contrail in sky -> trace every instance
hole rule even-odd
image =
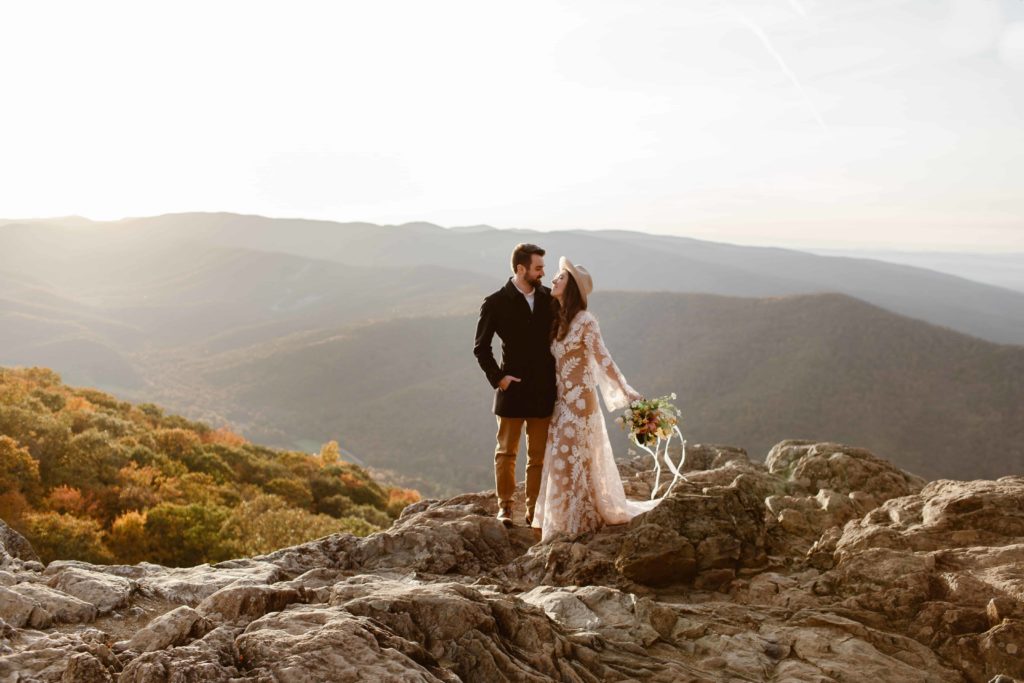
[[[744,14],[726,1],[725,5],[736,19],[753,33],[760,41],[765,48],[774,58],[784,73],[798,90],[805,104],[825,134],[831,134],[830,130],[806,93],[796,74],[791,70],[782,56],[774,47],[764,30]],[[803,9],[796,0],[789,0],[798,13],[805,15]]]

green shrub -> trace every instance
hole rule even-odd
[[[227,507],[213,505],[163,503],[147,511],[145,528],[148,545],[148,555],[149,561],[170,566],[191,566],[207,562],[215,562],[231,558],[231,547],[222,538],[220,529],[231,512]]]
[[[352,500],[343,494],[334,494],[320,500],[316,504],[316,511],[337,518],[348,516],[350,512],[355,506]]]
[[[315,514],[290,506],[280,497],[273,495],[262,495],[250,500],[244,501],[232,511],[221,531],[222,536],[226,538],[237,556],[251,556],[302,543],[335,533],[349,533],[364,536],[380,528],[362,519],[354,518],[337,519],[321,514]]]
[[[287,478],[276,478],[269,481],[264,487],[267,493],[279,496],[287,502],[290,506],[307,509],[310,509],[313,504],[313,497],[307,484],[299,480]]]
[[[369,505],[355,505],[347,515],[360,518],[379,528],[386,528],[390,526],[392,522],[392,518],[387,512]]]
[[[53,512],[28,513],[23,521],[24,534],[45,564],[58,559],[74,559],[99,564],[111,563],[114,557],[102,541],[102,529],[99,523],[92,519],[76,517],[72,515]]]

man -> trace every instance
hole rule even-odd
[[[514,249],[511,260],[513,275],[504,287],[484,299],[476,331],[474,353],[490,384],[496,390],[493,408],[498,424],[495,458],[495,478],[499,509],[497,517],[507,528],[512,526],[516,457],[524,425],[527,437],[526,500],[526,524],[530,526],[540,485],[547,434],[555,402],[555,363],[550,351],[549,337],[552,321],[550,290],[540,284],[544,273],[544,249],[532,244],[519,244]],[[491,346],[495,333],[501,340],[501,365],[495,361]]]

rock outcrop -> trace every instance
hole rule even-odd
[[[0,681],[117,681],[137,683],[315,681],[885,681],[956,682],[1024,679],[1024,476],[993,481],[923,481],[858,447],[787,440],[774,447],[763,464],[750,461],[739,448],[689,446],[684,459],[685,476],[657,508],[625,525],[538,545],[531,529],[497,524],[493,491],[410,505],[391,528],[366,538],[334,536],[253,558],[177,570],[156,565],[101,566],[69,561],[42,566],[24,539],[4,525],[0,532]],[[640,459],[620,464],[628,492],[644,497],[656,487],[654,476]]]

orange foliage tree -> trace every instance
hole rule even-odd
[[[90,514],[89,505],[79,489],[64,485],[53,488],[46,497],[46,506],[51,510],[63,514],[71,514],[81,516]]]
[[[387,490],[388,496],[386,510],[393,518],[397,518],[403,509],[409,505],[417,502],[422,498],[417,490],[394,487]]]
[[[16,492],[22,494],[29,500],[35,499],[41,491],[41,485],[38,462],[32,457],[29,451],[12,438],[0,434],[0,493]]]
[[[24,534],[45,564],[55,559],[72,558],[98,564],[112,562],[114,558],[103,542],[103,533],[100,523],[90,518],[80,518],[72,515],[53,512],[25,514]]]
[[[154,432],[154,440],[159,451],[175,458],[181,458],[190,454],[193,449],[201,444],[199,436],[194,432],[180,428],[159,429]]]
[[[56,373],[44,368],[0,369],[0,517],[27,536],[43,559],[79,559],[98,563],[152,561],[179,566],[261,552],[329,533],[367,534],[387,526],[403,507],[418,498],[415,492],[382,488],[363,468],[343,460],[336,440],[325,444],[318,455],[254,445],[225,426],[215,430],[148,404],[135,406],[95,389],[65,387]]]
[[[150,552],[150,540],[146,532],[146,526],[147,516],[145,512],[129,511],[116,518],[112,524],[107,537],[107,544],[110,549],[121,562],[133,564],[148,559]]]
[[[218,444],[235,447],[242,446],[248,443],[246,439],[232,431],[226,427],[222,427],[217,429],[206,432],[201,435],[200,439],[203,444]]]

